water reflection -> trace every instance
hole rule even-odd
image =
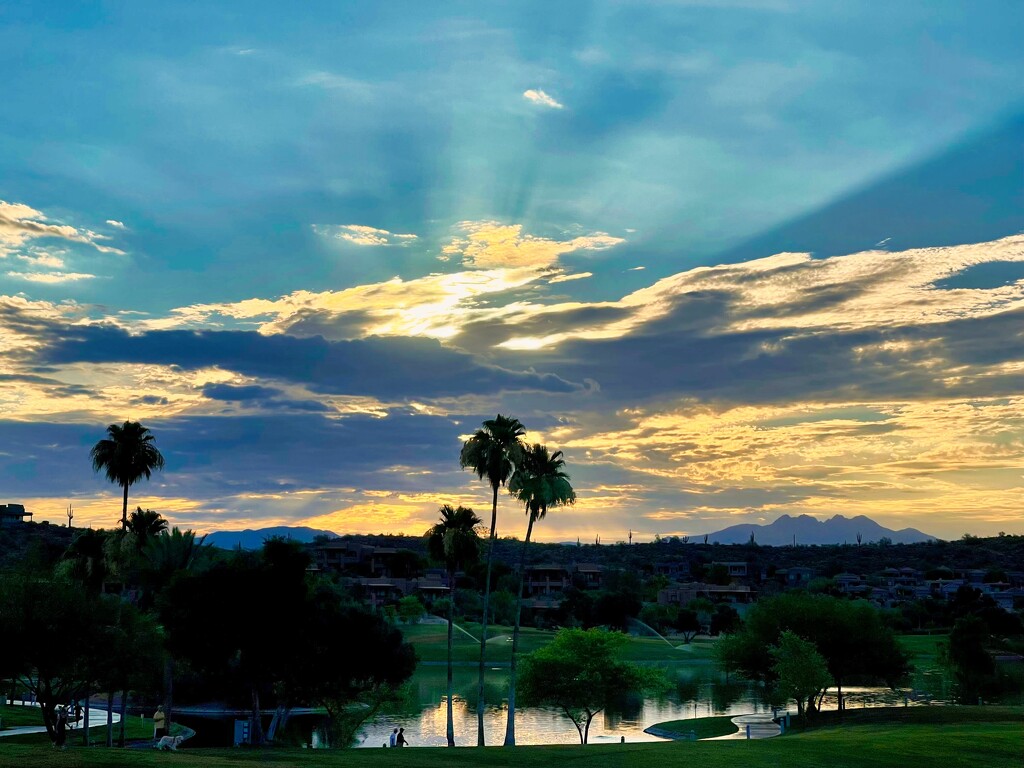
[[[657,738],[643,733],[644,728],[662,721],[716,715],[731,715],[771,711],[770,703],[764,700],[761,687],[755,684],[730,682],[705,666],[697,670],[682,664],[666,665],[666,673],[676,682],[665,695],[655,698],[628,695],[593,720],[590,731],[590,741],[653,741]],[[445,666],[420,666],[413,678],[410,697],[399,709],[378,716],[366,724],[362,746],[379,748],[393,727],[404,727],[406,736],[413,746],[442,746],[446,744]],[[579,736],[573,724],[559,709],[543,707],[518,707],[516,722],[517,744],[579,743]],[[453,707],[457,745],[473,745],[476,741],[476,670],[471,667],[458,667],[453,674]],[[507,691],[507,669],[491,668],[485,679],[485,730],[487,745],[503,744],[507,709],[504,697]]]

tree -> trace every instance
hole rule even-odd
[[[322,585],[312,590],[304,601],[290,649],[279,672],[278,687],[288,701],[324,708],[327,714],[324,731],[331,746],[342,747],[350,745],[363,722],[372,717],[386,704],[395,703],[400,697],[402,685],[415,671],[416,657],[412,646],[404,642],[401,633],[377,615],[358,605],[340,603],[338,596],[329,586]]]
[[[524,658],[519,679],[519,693],[524,704],[559,706],[576,727],[582,744],[587,745],[590,725],[593,717],[624,694],[632,692],[641,693],[664,686],[664,679],[659,671],[619,660],[619,652],[628,639],[624,634],[597,629],[561,629],[550,643]]]
[[[111,628],[116,625],[120,600],[90,594],[79,584],[68,580],[46,576],[6,576],[0,578],[0,634],[4,643],[4,651],[0,655],[0,678],[9,677],[33,693],[41,708],[42,720],[52,740],[54,736],[54,707],[82,696],[102,674],[101,663],[108,653],[111,642]]]
[[[550,455],[546,446],[535,444],[524,451],[522,460],[509,481],[509,492],[524,504],[528,520],[528,525],[520,556],[519,581],[516,599],[512,647],[511,652],[505,746],[515,746],[515,703],[518,648],[526,563],[526,554],[534,524],[545,517],[549,507],[572,505],[576,500],[576,494],[569,482],[570,478],[563,470],[565,463],[560,450]]]
[[[957,619],[950,633],[948,645],[944,651],[945,662],[951,670],[956,683],[957,698],[961,704],[975,704],[992,684],[996,667],[985,646],[990,642],[990,636],[983,620],[979,616],[969,614]]]
[[[398,603],[398,615],[403,622],[407,624],[416,624],[423,617],[426,612],[424,605],[416,595],[409,595],[400,599]]]
[[[482,521],[471,508],[460,507],[454,508],[445,504],[439,509],[440,520],[426,532],[428,552],[433,559],[444,563],[447,572],[449,593],[447,617],[447,746],[455,747],[453,707],[453,635],[455,600],[455,575],[458,570],[477,560],[479,556],[480,539],[477,530]]]
[[[814,700],[815,696],[831,684],[831,679],[825,658],[820,654],[814,644],[800,637],[787,629],[780,636],[778,644],[769,650],[774,662],[772,670],[777,677],[780,692],[796,701],[799,715],[806,719],[806,702]]]
[[[486,421],[463,446],[460,453],[460,467],[472,469],[481,480],[486,478],[492,490],[492,512],[487,551],[480,653],[478,672],[478,690],[477,713],[478,726],[477,745],[484,746],[484,689],[485,659],[491,574],[496,526],[497,501],[499,488],[505,484],[521,460],[523,449],[521,439],[525,432],[523,425],[516,419],[498,414],[495,419]]]
[[[715,647],[720,664],[726,671],[737,671],[752,679],[773,683],[777,678],[769,648],[778,645],[782,632],[789,630],[812,643],[827,662],[829,672],[837,687],[839,710],[843,709],[842,686],[848,682],[882,682],[894,687],[909,669],[908,659],[896,642],[893,632],[885,623],[879,610],[865,601],[849,601],[825,595],[787,593],[759,601],[751,608],[741,629],[720,639]]]
[[[174,578],[183,578],[199,568],[211,548],[203,546],[203,540],[196,541],[194,532],[190,530],[182,532],[177,526],[169,532],[165,530],[147,540],[144,553],[144,564],[141,576],[142,592],[139,603],[143,608],[157,606],[162,620],[166,609],[161,600],[162,594]],[[172,722],[173,703],[174,660],[170,652],[165,652],[163,664],[163,704],[168,728]]]
[[[143,478],[149,479],[153,471],[164,469],[164,458],[154,444],[155,436],[138,422],[125,421],[123,425],[111,424],[107,428],[108,437],[97,442],[91,450],[90,455],[94,472],[105,471],[107,479],[123,488],[122,529],[128,529],[128,488]]]
[[[682,636],[685,644],[689,644],[696,635],[700,632],[701,624],[697,612],[690,609],[680,609],[673,624],[673,628]]]
[[[126,529],[136,537],[136,545],[139,550],[144,549],[149,540],[168,530],[168,522],[159,513],[153,510],[144,510],[139,506],[129,517]]]

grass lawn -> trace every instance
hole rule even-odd
[[[901,648],[910,654],[912,664],[919,669],[937,669],[942,666],[940,651],[941,646],[948,644],[949,634],[938,634],[934,635],[900,635],[896,637]]]
[[[659,723],[652,727],[658,731],[657,735],[669,738],[687,738],[691,732],[695,733],[697,739],[711,738],[728,735],[737,732],[738,728],[732,722],[732,716],[717,716],[704,718],[676,720]]]
[[[41,710],[35,707],[19,706],[0,705],[0,723],[4,730],[11,728],[30,726],[43,726]]]
[[[46,745],[6,744],[0,747],[0,767],[97,768],[201,765],[205,768],[242,768],[247,765],[288,768],[466,768],[485,765],[489,768],[548,768],[554,762],[579,764],[580,768],[677,768],[681,765],[699,765],[703,768],[813,768],[881,768],[890,766],[935,768],[1019,768],[1024,750],[1024,735],[1018,707],[1013,721],[997,719],[989,722],[917,722],[826,727],[781,738],[756,741],[688,742],[504,748],[408,749],[397,751],[366,749],[329,752],[287,749],[247,750],[182,750],[177,753],[159,753],[154,750],[120,750],[71,748],[66,752],[56,752]]]

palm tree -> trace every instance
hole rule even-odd
[[[523,446],[520,438],[525,434],[525,427],[516,419],[498,414],[495,419],[486,421],[463,446],[460,455],[460,467],[470,468],[482,479],[486,478],[492,489],[492,512],[487,551],[486,579],[484,593],[479,666],[477,711],[478,727],[478,746],[484,746],[484,687],[485,657],[493,549],[496,532],[496,518],[498,490],[508,479],[521,459]]]
[[[138,507],[129,517],[127,523],[127,529],[139,538],[139,549],[144,549],[149,540],[168,530],[168,523],[159,512]]]
[[[97,472],[104,470],[108,480],[123,487],[122,529],[127,529],[128,521],[128,488],[142,478],[150,479],[153,470],[161,470],[164,466],[164,458],[153,443],[155,438],[148,428],[143,427],[139,422],[126,421],[123,425],[112,424],[107,427],[108,438],[98,441],[90,452],[93,469]]]
[[[520,464],[509,482],[509,491],[516,498],[524,503],[528,517],[528,527],[521,552],[519,590],[517,598],[510,667],[507,722],[504,746],[515,746],[515,704],[517,655],[526,562],[526,552],[535,522],[545,517],[549,507],[571,505],[576,502],[576,494],[569,482],[570,478],[562,469],[565,464],[561,450],[549,455],[547,448],[539,443],[527,449]]]
[[[177,574],[201,568],[203,559],[209,552],[209,545],[204,546],[204,536],[197,541],[192,530],[181,531],[176,525],[169,533],[165,528],[147,542],[145,553],[144,589],[141,603],[147,606],[157,602],[159,594]],[[173,704],[173,657],[165,650],[163,676],[164,694],[163,705],[168,730],[172,724]]]
[[[444,563],[447,571],[449,592],[447,648],[447,742],[449,747],[455,747],[453,711],[453,688],[452,659],[455,589],[455,572],[478,559],[480,542],[477,527],[483,523],[472,509],[459,506],[456,510],[446,504],[439,509],[440,520],[426,532],[428,552],[433,559]]]

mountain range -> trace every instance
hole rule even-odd
[[[708,543],[735,544],[749,543],[752,533],[756,544],[778,546],[796,544],[800,545],[857,543],[859,534],[863,543],[877,542],[885,538],[894,543],[919,543],[937,538],[912,528],[891,530],[862,515],[851,518],[838,515],[823,521],[808,515],[793,517],[783,514],[769,525],[739,524],[706,535]],[[692,536],[691,541],[701,541],[703,536]]]
[[[752,532],[756,544],[778,546],[797,544],[801,545],[857,543],[857,537],[860,533],[862,543],[873,543],[885,538],[894,543],[919,543],[937,538],[912,528],[893,530],[884,527],[864,515],[851,518],[838,515],[823,521],[808,515],[793,517],[784,514],[769,525],[740,524],[707,534],[707,543],[734,544],[749,543]],[[312,542],[317,536],[338,537],[335,532],[304,527],[277,526],[268,528],[213,532],[206,536],[205,543],[225,549],[259,549],[267,538],[280,537],[303,543]],[[691,543],[702,543],[703,535],[690,536]],[[576,541],[564,543],[575,545]]]

